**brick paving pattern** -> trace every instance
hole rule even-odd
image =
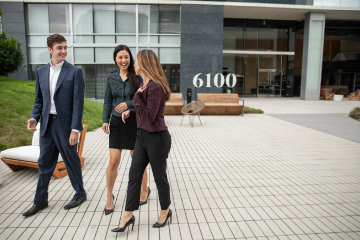
[[[136,221],[134,230],[116,234],[109,230],[118,226],[125,204],[128,173],[131,162],[129,151],[124,150],[114,190],[115,200],[115,211],[107,216],[103,214],[106,198],[106,181],[105,174],[109,159],[108,138],[100,129],[87,133],[83,155],[86,159],[83,171],[84,181],[89,199],[79,207],[68,211],[62,208],[74,195],[68,176],[61,179],[51,179],[49,190],[49,207],[31,217],[25,218],[20,214],[32,206],[37,179],[37,169],[28,169],[15,172],[10,171],[2,161],[3,182],[0,188],[0,239],[168,239],[265,239],[360,239],[360,144],[352,141],[266,115],[246,115],[244,116],[201,116],[202,127],[197,118],[193,129],[187,120],[180,126],[181,116],[165,116],[172,138],[172,147],[168,160],[168,176],[171,187],[171,208],[173,212],[172,224],[160,229],[155,229],[150,226],[157,221],[160,208],[156,188],[150,168],[149,186],[152,190],[148,203],[135,212]]]

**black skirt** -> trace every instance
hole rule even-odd
[[[109,144],[109,148],[120,149],[126,149],[133,150],[135,144],[137,131],[137,127],[136,118],[128,117],[125,124],[122,120],[122,118],[112,115],[109,130],[110,128]]]

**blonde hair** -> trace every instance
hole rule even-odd
[[[166,96],[166,100],[169,100],[171,92],[165,74],[161,65],[155,53],[151,50],[142,50],[137,53],[137,60],[141,70],[145,76],[149,78],[157,84],[162,88]]]

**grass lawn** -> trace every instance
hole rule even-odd
[[[251,108],[246,106],[244,106],[244,113],[247,114],[263,114],[264,112],[260,109]]]
[[[0,105],[0,151],[14,147],[26,145],[31,145],[31,141],[33,133],[27,130],[27,121],[30,117],[33,109],[35,89],[35,81],[26,81],[0,76],[0,94],[1,98]],[[103,104],[85,98],[85,103],[83,119],[83,124],[88,126],[88,132],[102,126],[102,114]]]

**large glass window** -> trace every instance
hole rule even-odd
[[[158,5],[139,5],[138,8],[139,29],[139,33],[158,33],[158,27],[159,23],[158,20],[159,16]]]
[[[116,5],[116,33],[136,33],[136,6],[134,5]]]
[[[136,43],[136,36],[127,36],[119,35],[121,36],[116,36],[116,43],[119,44],[124,44],[131,45],[135,43]]]
[[[313,4],[315,6],[327,6],[344,7],[360,7],[360,0],[312,0],[314,1]]]
[[[69,5],[67,4],[50,4],[49,7],[49,15],[50,29],[50,33],[70,33],[70,22],[69,9]]]
[[[252,21],[246,21],[245,24],[244,32],[245,42],[245,50],[258,50],[258,21],[256,20]]]
[[[48,4],[29,4],[27,10],[28,8],[28,33],[32,33],[30,34],[37,33],[44,33],[48,34],[49,32],[49,19]]]
[[[93,36],[87,35],[93,33],[93,5],[89,4],[73,4],[73,28],[74,34],[76,34],[74,37],[74,43],[93,43]],[[82,35],[77,35],[79,34],[84,34]]]
[[[178,48],[160,48],[160,54],[159,59],[161,59],[161,62],[164,63],[176,63],[180,62],[180,49]]]
[[[235,87],[230,89],[226,87],[222,90],[225,92],[235,92],[242,96],[281,96],[292,96],[286,88],[292,87],[294,71],[287,71],[288,57],[286,54],[293,54],[295,45],[293,40],[290,50],[288,42],[289,40],[288,35],[297,22],[287,21],[265,20],[224,19],[224,50],[233,50],[233,53],[229,52],[225,53],[223,57],[223,74],[226,75],[230,73],[234,73],[237,79],[237,83]],[[284,54],[278,52],[290,52]],[[292,58],[292,65],[294,60]]]
[[[68,51],[67,61],[80,66],[86,71],[85,78],[87,89],[87,96],[97,98],[103,98],[103,87],[110,68],[115,69],[113,61],[113,52],[115,47],[120,44],[126,44],[130,49],[134,57],[138,50],[151,49],[158,55],[161,64],[172,67],[167,71],[174,72],[179,72],[180,66],[180,6],[149,4],[140,5],[134,4],[94,4],[90,3],[54,4],[49,4],[27,4],[27,12],[29,60],[32,69],[49,62],[50,58],[46,45],[46,40],[49,34],[60,33],[67,39]],[[173,83],[174,91],[179,91],[179,79],[174,75]]]
[[[211,0],[214,1],[221,1],[240,2],[258,3],[263,3],[280,4],[285,4],[302,5],[311,5],[313,4],[312,0]],[[314,2],[317,1],[334,1],[332,0],[313,0]],[[334,0],[336,1],[338,0]],[[341,0],[343,1],[345,0]]]
[[[41,44],[41,46],[47,46],[47,39],[48,35],[44,36],[38,36],[34,35],[36,36],[29,36],[28,39],[28,43],[33,44]]]
[[[94,49],[92,48],[74,48],[75,62],[78,63],[93,63],[94,61]]]
[[[113,62],[113,51],[115,51],[111,48],[95,48],[95,62],[98,63],[109,63]]]
[[[258,49],[261,50],[281,51],[282,49],[283,29],[271,28],[259,28],[259,38]]]
[[[159,37],[160,36],[154,36],[146,35],[144,36],[139,36],[139,43],[145,43],[149,44],[149,43],[153,44],[157,44],[159,40],[158,41]]]
[[[94,5],[94,33],[115,33],[115,10],[114,5]]]
[[[325,88],[329,85],[339,85],[341,88],[348,89],[350,93],[356,91],[359,87],[356,80],[360,74],[360,41],[358,40],[360,29],[360,21],[343,21],[327,20],[325,23],[325,30],[323,50],[322,79],[321,85]],[[345,92],[340,90],[337,92]]]
[[[224,45],[223,48],[225,50],[243,50],[244,48],[244,33],[243,26],[238,26],[240,27],[224,27],[223,44]]]
[[[50,60],[50,54],[47,47],[37,48],[33,47],[35,48],[30,48],[29,54],[30,56],[30,63],[35,64],[48,63]]]
[[[114,5],[94,5],[94,33],[114,34],[115,32],[115,9]],[[95,35],[95,43],[114,43],[115,41],[115,35],[110,36],[106,35],[100,36],[102,35]]]
[[[180,15],[179,6],[165,5],[160,5],[159,8],[159,26],[160,28],[159,33],[180,33],[181,29],[180,28]]]

